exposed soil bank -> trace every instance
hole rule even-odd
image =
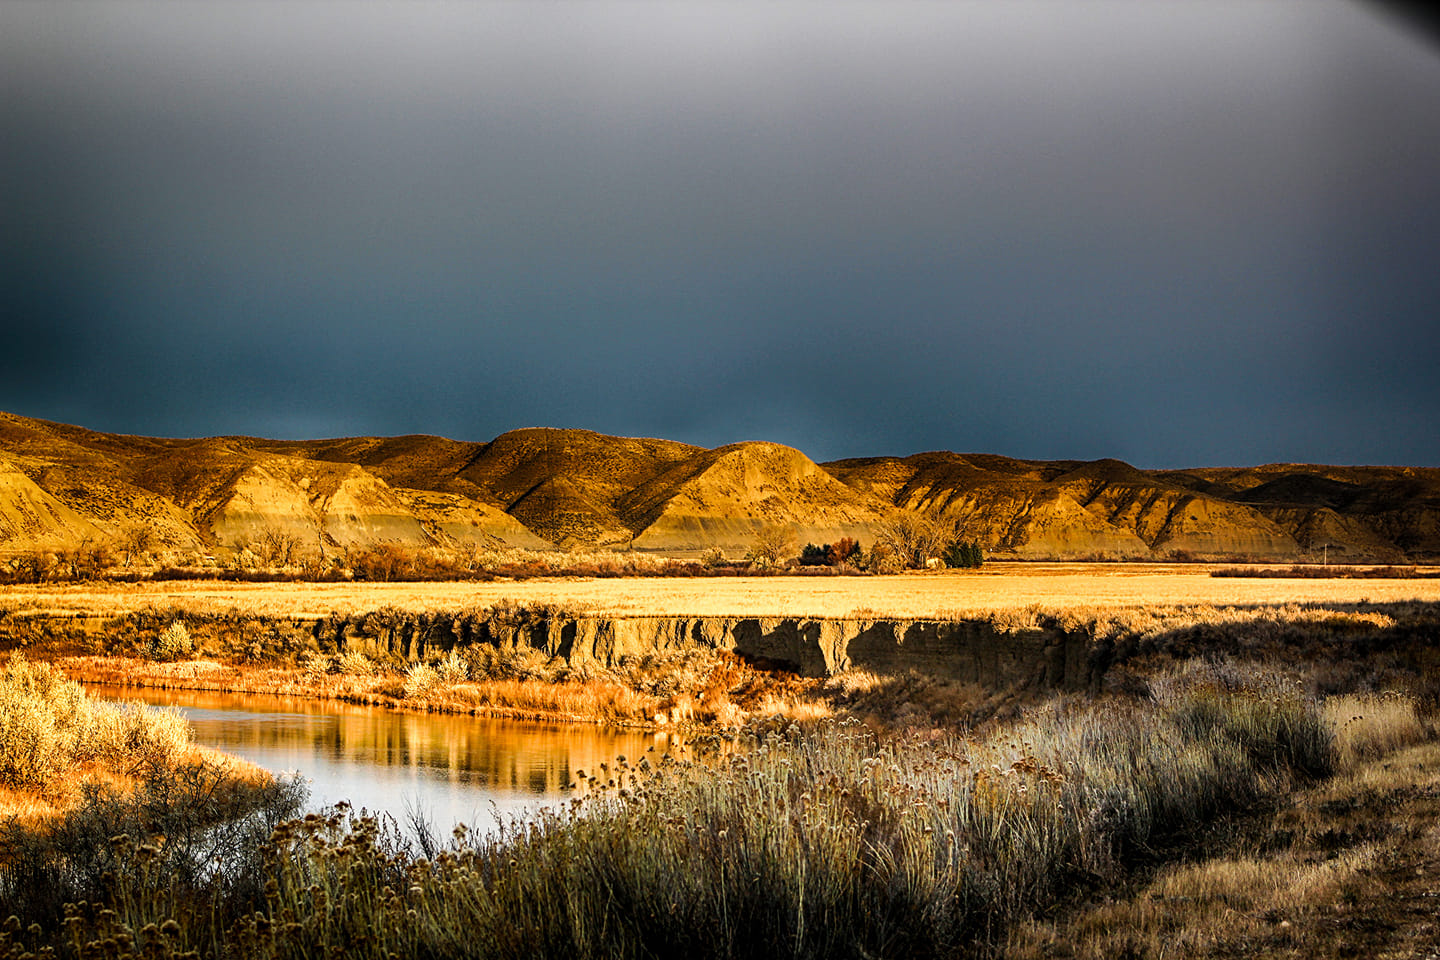
[[[148,608],[110,617],[34,612],[0,613],[0,650],[22,648],[43,659],[64,659],[76,676],[94,682],[267,693],[353,701],[402,709],[628,724],[738,725],[749,717],[847,714],[880,718],[885,725],[969,726],[1023,703],[1070,692],[1143,691],[1153,670],[1183,660],[1262,662],[1285,672],[1317,695],[1358,690],[1402,690],[1430,709],[1440,703],[1440,603],[1361,603],[1230,607],[1196,606],[1010,611],[966,619],[598,616],[547,606],[505,604],[459,612],[417,613],[389,608],[362,614],[290,617]],[[157,661],[160,634],[181,620],[194,644],[178,662]]]
[[[1096,644],[1088,632],[1047,625],[1004,632],[986,620],[947,621],[890,619],[595,617],[534,612],[522,608],[511,615],[413,614],[391,611],[315,619],[187,614],[184,622],[199,649],[258,662],[311,651],[330,655],[354,650],[380,662],[401,665],[435,659],[456,648],[485,643],[504,649],[529,648],[577,668],[588,664],[611,669],[626,658],[691,650],[730,651],[756,665],[818,679],[851,669],[889,675],[911,671],[995,689],[1019,686],[1076,691],[1097,688],[1108,666],[1108,644]],[[174,618],[165,612],[140,612],[115,618],[19,613],[0,618],[0,643],[57,645],[75,650],[146,648]]]

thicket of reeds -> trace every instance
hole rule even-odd
[[[1168,857],[1210,822],[1336,770],[1337,764],[1428,734],[1411,708],[1399,700],[1323,705],[1290,679],[1248,665],[1188,663],[1160,673],[1137,695],[1056,699],[983,740],[941,733],[881,739],[857,721],[795,725],[723,739],[693,753],[636,756],[578,774],[577,794],[566,807],[441,845],[423,836],[418,850],[378,821],[341,809],[281,825],[244,868],[264,885],[236,883],[228,860],[177,885],[159,880],[155,854],[142,836],[115,845],[114,887],[71,913],[64,932],[79,956],[168,956],[192,949],[203,955],[257,957],[391,957],[936,957],[973,955],[1002,944],[1015,922]],[[37,945],[54,935],[58,917],[27,933],[18,925],[0,937],[0,950]],[[1353,719],[1381,704],[1371,721]]]

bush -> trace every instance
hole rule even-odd
[[[458,650],[452,649],[448,655],[437,664],[436,668],[440,683],[453,684],[463,682],[469,678],[469,667],[467,661]]]
[[[429,664],[419,663],[411,666],[408,670],[402,688],[403,696],[407,699],[417,699],[422,698],[434,690],[442,682],[439,672]]]
[[[955,541],[944,551],[942,558],[948,568],[980,568],[983,564],[983,554],[978,542],[972,541]]]
[[[346,650],[338,656],[337,665],[339,672],[344,675],[353,676],[371,676],[375,671],[375,666],[362,652]]]
[[[79,761],[99,759],[128,768],[167,764],[175,761],[189,743],[189,728],[178,712],[153,710],[131,704],[115,704],[89,699],[82,688],[48,663],[31,663],[17,656],[0,673],[0,784],[12,786],[41,786],[55,779]]]
[[[529,646],[502,647],[486,643],[474,645],[467,652],[469,676],[477,680],[551,680],[553,676],[547,665],[548,658],[544,652]]]
[[[262,846],[283,819],[297,815],[307,793],[299,778],[256,782],[236,777],[225,764],[186,762],[172,769],[149,768],[135,793],[123,796],[103,787],[86,785],[79,805],[42,830],[30,830],[16,820],[0,823],[0,898],[5,914],[50,925],[78,908],[68,905],[89,900],[92,918],[103,901],[119,912],[118,920],[134,924],[132,942],[145,934],[137,910],[154,909],[156,924],[170,918],[200,916],[221,926],[234,919],[215,915],[215,907],[263,904]],[[146,949],[138,952],[112,951],[109,956],[174,956],[175,952]],[[0,955],[12,956],[5,938],[14,926],[0,930]]]
[[[177,620],[159,634],[151,651],[153,660],[174,661],[190,657],[194,651],[193,641],[189,632],[183,622]]]

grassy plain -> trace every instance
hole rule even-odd
[[[305,618],[392,608],[410,612],[453,610],[511,600],[526,604],[554,604],[599,615],[689,617],[754,617],[907,618],[964,617],[1029,607],[1135,607],[1183,604],[1240,605],[1270,604],[1440,601],[1440,579],[1315,579],[1211,577],[1211,571],[1236,566],[1199,564],[1019,563],[990,562],[979,571],[942,571],[884,576],[684,578],[564,578],[482,583],[224,583],[197,581],[129,584],[79,584],[0,587],[0,610],[111,617],[151,606],[201,613],[222,613],[233,610],[263,616]]]

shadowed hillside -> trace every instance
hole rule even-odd
[[[1292,561],[1320,554],[1339,561],[1390,563],[1440,558],[1440,469],[1290,465],[1146,472],[1116,460],[1046,462],[947,452],[815,463],[798,450],[770,443],[747,441],[710,450],[672,441],[614,437],[581,430],[523,429],[480,443],[426,436],[280,441],[243,437],[161,439],[98,433],[81,428],[0,413],[0,551],[11,554],[91,543],[118,543],[142,527],[156,552],[220,553],[277,533],[309,552],[394,542],[414,546],[609,547],[658,551],[743,550],[762,527],[788,526],[798,542],[873,541],[884,524],[909,511],[931,516],[993,554],[1029,558],[1212,558]]]

